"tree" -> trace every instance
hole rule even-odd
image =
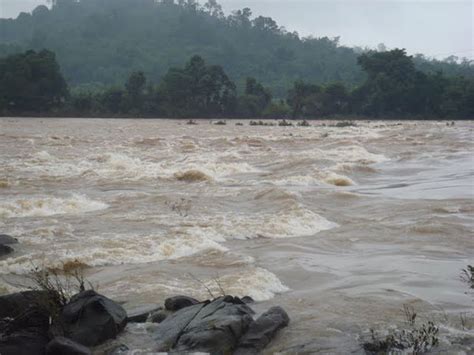
[[[292,117],[295,118],[315,116],[321,113],[320,96],[322,90],[319,85],[311,84],[307,84],[302,81],[298,81],[294,83],[294,87],[288,92],[288,97],[287,102],[292,112]]]
[[[238,114],[243,117],[259,117],[272,101],[272,95],[269,89],[266,88],[254,78],[250,77],[246,79],[245,93],[238,100]]]
[[[0,60],[0,96],[2,99],[0,103],[3,109],[12,112],[46,112],[58,107],[63,103],[68,96],[68,90],[66,82],[60,72],[60,68],[56,61],[55,54],[47,50],[38,52],[32,51],[28,51],[22,54],[12,55]]]
[[[222,67],[214,65],[208,66],[200,56],[193,56],[184,68],[174,68],[170,69],[163,79],[160,88],[160,93],[164,97],[165,105],[165,110],[173,116],[182,117],[203,117],[220,116],[232,113],[235,107],[236,93],[235,85],[227,76]]]
[[[124,109],[127,111],[133,110],[139,111],[143,105],[145,92],[144,91],[146,84],[146,78],[143,72],[139,71],[140,72],[133,72],[129,77],[125,85],[126,93],[127,93],[126,102]]]

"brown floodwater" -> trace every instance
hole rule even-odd
[[[75,260],[88,265],[86,276],[100,291],[129,308],[139,304],[162,303],[166,297],[178,294],[209,298],[205,285],[216,295],[222,287],[227,294],[254,297],[258,312],[279,304],[287,310],[293,322],[271,343],[267,353],[363,353],[361,345],[371,328],[382,332],[391,327],[406,327],[403,305],[409,304],[417,311],[420,322],[432,320],[441,328],[438,352],[469,353],[474,351],[474,296],[460,279],[461,270],[474,262],[474,121],[457,122],[454,126],[432,121],[374,121],[341,128],[331,126],[331,122],[313,121],[311,127],[255,127],[230,121],[222,127],[203,120],[192,126],[177,120],[30,119],[4,118],[0,120],[0,232],[19,238],[15,253],[0,260],[0,294],[19,290],[19,281],[33,266],[56,267]],[[115,343],[124,343],[145,353],[153,350],[149,325],[131,325]],[[95,351],[102,353],[110,344]]]

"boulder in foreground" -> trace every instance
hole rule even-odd
[[[237,351],[241,354],[256,354],[262,351],[274,337],[279,330],[289,324],[289,317],[281,307],[274,307],[264,314],[255,322],[252,316],[255,312],[237,297],[225,296],[214,300],[186,307],[167,317],[154,331],[153,337],[157,345],[156,352],[175,352],[182,353],[199,352],[215,354],[227,354]]]
[[[288,326],[290,320],[288,314],[280,307],[272,307],[272,308],[260,316],[256,321],[252,323],[244,336],[240,339],[237,350],[233,353],[237,355],[258,354],[267,346],[276,335],[279,330],[287,326]]]
[[[123,330],[127,322],[127,315],[125,310],[118,304],[92,290],[88,290],[80,293],[72,297],[70,302],[62,309],[61,319],[65,332],[65,336],[85,346],[95,346],[115,337]]]

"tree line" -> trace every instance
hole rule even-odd
[[[363,53],[358,59],[359,65],[366,74],[366,80],[360,85],[352,89],[339,82],[323,85],[299,81],[294,82],[285,99],[274,99],[271,90],[253,77],[246,78],[244,89],[240,91],[221,66],[206,63],[202,57],[195,55],[182,67],[171,67],[157,85],[150,82],[142,71],[132,72],[123,85],[109,87],[102,90],[69,89],[57,63],[55,54],[48,50],[37,51],[30,50],[24,53],[11,55],[0,59],[0,113],[5,116],[12,115],[57,115],[85,117],[144,117],[187,118],[300,118],[312,119],[324,117],[351,116],[386,118],[474,118],[474,80],[461,77],[446,77],[441,73],[427,74],[417,70],[412,57],[407,55],[405,50],[396,49],[391,51]]]
[[[151,82],[158,82],[167,72],[170,67],[182,66],[193,55],[198,54],[208,62],[221,65],[240,91],[245,90],[247,77],[257,78],[266,87],[270,88],[275,97],[284,98],[296,80],[308,80],[321,86],[333,82],[341,82],[349,87],[360,86],[366,79],[366,74],[357,63],[357,57],[366,50],[359,48],[350,48],[339,44],[339,38],[318,37],[302,37],[296,32],[283,27],[270,17],[253,15],[250,8],[239,9],[229,14],[224,14],[221,5],[214,0],[203,0],[203,4],[193,0],[53,0],[51,8],[39,6],[30,13],[22,13],[15,19],[0,19],[0,56],[23,52],[29,49],[38,51],[46,47],[55,53],[66,80],[73,87],[101,88],[111,85],[122,85],[128,78],[131,68],[142,71]],[[425,73],[434,73],[441,71],[448,76],[474,77],[474,67],[468,60],[435,61],[419,55],[414,58],[415,67]]]

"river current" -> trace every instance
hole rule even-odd
[[[72,261],[87,264],[86,277],[105,295],[127,306],[163,302],[165,297],[182,294],[204,299],[209,297],[208,291],[255,298],[259,312],[280,304],[291,316],[291,324],[271,343],[268,353],[364,353],[360,345],[370,329],[381,330],[404,325],[403,304],[413,306],[421,320],[433,320],[440,328],[440,353],[474,351],[474,298],[460,278],[461,270],[474,261],[474,121],[451,124],[432,121],[387,121],[357,122],[356,126],[337,127],[331,121],[314,121],[311,127],[255,127],[244,121],[215,125],[208,121],[198,121],[197,125],[185,125],[185,121],[167,120],[31,119],[2,118],[0,122],[0,232],[18,238],[15,253],[0,260],[0,293],[18,291],[18,279],[35,266],[55,268]],[[143,351],[153,348],[144,326],[130,326],[118,341]]]

